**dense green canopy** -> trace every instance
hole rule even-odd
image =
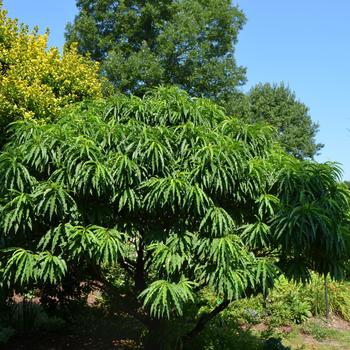
[[[252,87],[247,94],[237,94],[226,104],[226,108],[229,113],[238,117],[243,117],[248,123],[265,122],[276,128],[276,138],[286,151],[298,158],[313,158],[321,149],[323,145],[316,142],[315,137],[319,128],[318,124],[313,122],[310,116],[308,107],[303,103],[298,100],[294,92],[288,87],[283,84],[258,84]]]
[[[63,283],[66,278],[104,280],[110,266],[120,266],[128,277],[130,298],[134,298],[136,314],[154,330],[154,319],[181,317],[187,304],[193,302],[197,293],[204,287],[208,288],[223,301],[212,315],[224,308],[231,300],[267,289],[279,271],[298,278],[307,278],[309,269],[338,276],[346,251],[346,236],[348,231],[349,191],[338,182],[339,170],[333,165],[298,160],[284,153],[272,139],[270,127],[245,124],[236,119],[225,116],[222,109],[206,99],[190,98],[186,92],[172,88],[160,88],[142,98],[119,96],[111,100],[79,105],[64,111],[62,117],[54,124],[40,124],[26,120],[14,124],[12,140],[0,156],[1,202],[1,243],[3,247],[17,247],[2,254],[3,280],[16,285]],[[201,329],[197,324],[189,334],[194,334]],[[190,329],[191,322],[182,329]]]
[[[245,80],[245,69],[237,65],[234,56],[234,45],[237,41],[237,36],[245,21],[242,11],[229,0],[187,0],[183,1],[165,0],[155,1],[77,0],[78,14],[73,23],[67,25],[66,39],[68,43],[77,42],[80,53],[89,53],[93,59],[102,62],[102,72],[122,92],[141,95],[151,87],[161,84],[176,84],[194,96],[203,96],[218,100],[224,100],[234,92]]]

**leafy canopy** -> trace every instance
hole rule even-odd
[[[28,119],[16,122],[12,127],[12,138],[0,156],[1,201],[0,218],[2,253],[3,279],[14,285],[37,285],[63,282],[65,278],[75,276],[82,281],[92,278],[104,281],[106,272],[112,266],[120,266],[129,277],[129,295],[143,303],[145,309],[136,306],[135,311],[152,318],[180,317],[202,288],[208,288],[227,304],[231,300],[270,288],[276,275],[282,272],[292,277],[307,279],[309,268],[325,274],[339,275],[347,248],[349,193],[345,186],[338,184],[339,170],[335,165],[298,160],[284,153],[273,141],[270,126],[248,125],[225,115],[222,109],[206,99],[190,98],[186,92],[177,89],[161,87],[147,94],[143,98],[119,96],[111,100],[87,103],[65,109],[63,116],[54,123],[40,124]]]
[[[322,149],[323,145],[316,142],[315,137],[319,128],[318,124],[313,122],[309,114],[309,108],[297,99],[295,93],[288,87],[283,84],[276,85],[266,84],[259,84],[251,88],[247,94],[236,95],[226,106],[227,110],[235,116],[243,117],[248,123],[265,122],[276,128],[276,138],[287,152],[300,159],[305,158],[313,158]]]
[[[167,0],[155,1],[77,0],[78,13],[73,23],[67,24],[66,37],[68,43],[77,42],[80,53],[89,53],[93,59],[102,63],[101,68],[103,74],[122,92],[141,95],[150,88],[162,84],[175,84],[189,92],[193,96],[203,96],[222,101],[235,92],[237,87],[245,82],[245,69],[237,65],[234,56],[234,45],[237,41],[237,36],[245,21],[243,12],[228,0],[191,0],[179,1]]]
[[[31,33],[26,25],[20,24],[15,20],[9,18],[0,1],[0,121],[1,133],[8,124],[16,120],[25,118],[48,119],[57,116],[60,108],[68,104],[88,98],[96,98],[101,96],[102,87],[98,77],[98,65],[79,55],[76,47],[66,48],[61,55],[57,48],[47,48],[48,33],[40,36],[35,28]]]
[[[78,14],[73,22],[66,26],[66,38],[68,43],[77,42],[79,53],[90,54],[93,59],[101,63],[101,73],[110,80],[117,89],[124,93],[131,93],[141,96],[149,89],[160,84],[176,85],[185,90],[192,96],[205,97],[225,106],[226,112],[240,118],[245,117],[247,122],[252,123],[265,121],[277,129],[277,139],[287,152],[299,158],[313,158],[323,146],[314,140],[319,126],[311,120],[307,106],[297,100],[293,92],[283,85],[259,84],[255,86],[245,95],[237,89],[245,83],[245,69],[235,64],[234,49],[238,35],[245,22],[245,17],[242,11],[229,0],[141,1],[89,0],[77,0]]]

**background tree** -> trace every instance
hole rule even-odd
[[[229,0],[144,1],[86,0],[77,0],[79,12],[73,23],[67,25],[66,38],[68,43],[77,42],[80,54],[89,53],[94,60],[101,62],[101,71],[121,92],[142,95],[151,87],[161,84],[176,84],[193,96],[202,96],[207,97],[225,106],[227,113],[246,118],[250,122],[266,121],[278,130],[278,139],[286,150],[298,158],[312,158],[323,147],[314,140],[319,126],[312,122],[306,106],[297,100],[293,92],[283,85],[260,84],[252,88],[246,96],[237,89],[245,83],[245,69],[236,65],[234,57],[234,46],[237,41],[237,36],[245,21],[244,13]]]
[[[70,49],[66,48],[61,56],[57,48],[47,48],[47,40],[48,34],[39,35],[36,30],[29,32],[28,27],[24,25],[19,25],[17,21],[7,17],[7,12],[1,8],[0,2],[0,127],[1,139],[4,139],[4,129],[9,123],[19,119],[30,118],[48,120],[57,115],[61,107],[74,102],[80,101],[86,98],[96,98],[102,95],[102,88],[98,73],[98,64],[80,56],[74,46]]]
[[[313,158],[324,145],[316,142],[315,137],[319,127],[317,123],[312,122],[308,107],[297,99],[294,92],[283,84],[273,84],[266,83],[254,86],[246,95],[242,94],[236,94],[233,99],[226,104],[226,108],[229,113],[238,117],[242,117],[247,121],[251,123],[262,122],[266,122],[276,128],[277,132],[277,139],[286,151],[297,158]]]
[[[83,54],[89,53],[94,60],[101,62],[102,72],[121,92],[142,95],[148,88],[162,84],[175,84],[186,90],[193,96],[204,96],[219,101],[227,99],[237,88],[245,82],[245,69],[236,65],[234,54],[234,45],[237,41],[237,36],[245,21],[243,13],[228,0],[212,0],[208,1],[196,0],[175,1],[169,0],[153,1],[77,0],[79,12],[73,23],[67,25],[66,37],[68,43],[78,42],[79,52]]]
[[[272,140],[270,127],[245,124],[226,116],[221,108],[204,99],[192,99],[182,90],[161,88],[141,98],[120,96],[111,101],[86,104],[67,110],[56,123],[41,124],[26,120],[14,124],[12,139],[0,156],[1,201],[0,216],[2,253],[0,266],[1,280],[21,290],[24,286],[43,288],[52,285],[65,288],[65,280],[74,278],[79,282],[97,279],[107,286],[110,269],[116,266],[124,271],[126,287],[119,296],[122,305],[133,305],[127,310],[150,328],[146,349],[158,349],[167,329],[174,335],[171,321],[181,320],[181,337],[185,342],[197,335],[210,320],[227,307],[232,300],[268,289],[280,271],[291,277],[307,279],[310,269],[335,276],[340,274],[347,248],[349,192],[338,180],[339,170],[332,165],[297,160],[285,154]],[[217,298],[217,305],[208,313],[195,317],[188,312],[190,304],[199,307],[195,301],[203,288],[209,289]],[[168,346],[177,347],[168,340]]]

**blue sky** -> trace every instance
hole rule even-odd
[[[285,82],[294,91],[299,100],[309,106],[312,119],[320,124],[320,131],[317,136],[317,141],[325,144],[318,161],[336,161],[342,163],[344,171],[344,179],[350,179],[350,165],[347,150],[350,145],[350,79],[350,0],[333,0],[332,2],[324,0],[264,0],[240,0],[239,5],[247,16],[248,20],[239,37],[239,43],[236,49],[236,56],[238,63],[248,68],[248,81],[245,90],[259,82]],[[43,33],[46,27],[50,28],[49,45],[62,47],[64,40],[64,28],[66,23],[73,20],[76,10],[74,0],[3,0],[4,8],[8,10],[10,15],[31,26],[38,25]]]

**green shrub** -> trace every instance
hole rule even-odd
[[[293,323],[297,324],[301,324],[305,322],[313,316],[325,316],[325,299],[324,278],[312,272],[310,282],[306,284],[297,283],[282,277],[276,282],[274,287],[266,298],[261,295],[242,299],[232,302],[230,306],[225,313],[240,324],[252,324],[265,323],[272,327],[277,327]],[[337,281],[328,279],[330,308],[333,314],[342,318],[350,322],[350,283]],[[212,303],[216,301],[211,300],[209,295],[204,296]]]
[[[325,303],[325,295],[324,278],[312,272],[310,282],[306,284],[297,283],[289,281],[284,278],[280,278],[275,287],[270,293],[266,307],[266,311],[270,315],[269,320],[271,325],[277,326],[293,322],[299,324],[304,322],[312,316],[320,316],[324,317],[326,312]],[[331,313],[344,319],[350,322],[350,285],[346,282],[336,281],[328,278],[329,300]]]
[[[247,298],[242,299],[232,302],[229,308],[225,313],[235,320],[240,324],[257,324],[263,322],[266,315],[266,311],[264,305],[264,300],[262,295],[258,295],[258,296]]]
[[[350,321],[350,287],[347,283],[343,282],[333,282],[330,287],[331,301],[331,309],[333,313],[341,317],[346,321]]]
[[[329,278],[328,279],[329,301],[330,305],[330,309],[331,313],[340,317],[345,320],[350,321],[350,286],[348,282],[336,281]],[[303,293],[302,298],[309,300],[311,307],[311,311],[313,315],[318,316],[325,316],[326,311],[325,304],[325,299],[324,278],[316,274],[312,274],[312,277],[309,284],[305,285],[305,288],[302,289]]]
[[[310,301],[308,297],[304,295],[304,285],[290,281],[282,277],[277,282],[274,288],[267,299],[266,306],[266,310],[268,315],[268,323],[272,326],[280,326],[295,323],[297,324],[302,323],[312,316]]]
[[[224,316],[215,318],[208,326],[193,342],[187,350],[239,350],[261,350],[263,346],[264,341],[250,331],[241,329],[241,327],[232,319],[224,315]]]
[[[6,344],[11,337],[15,334],[15,332],[14,328],[10,327],[0,327],[0,344]]]

